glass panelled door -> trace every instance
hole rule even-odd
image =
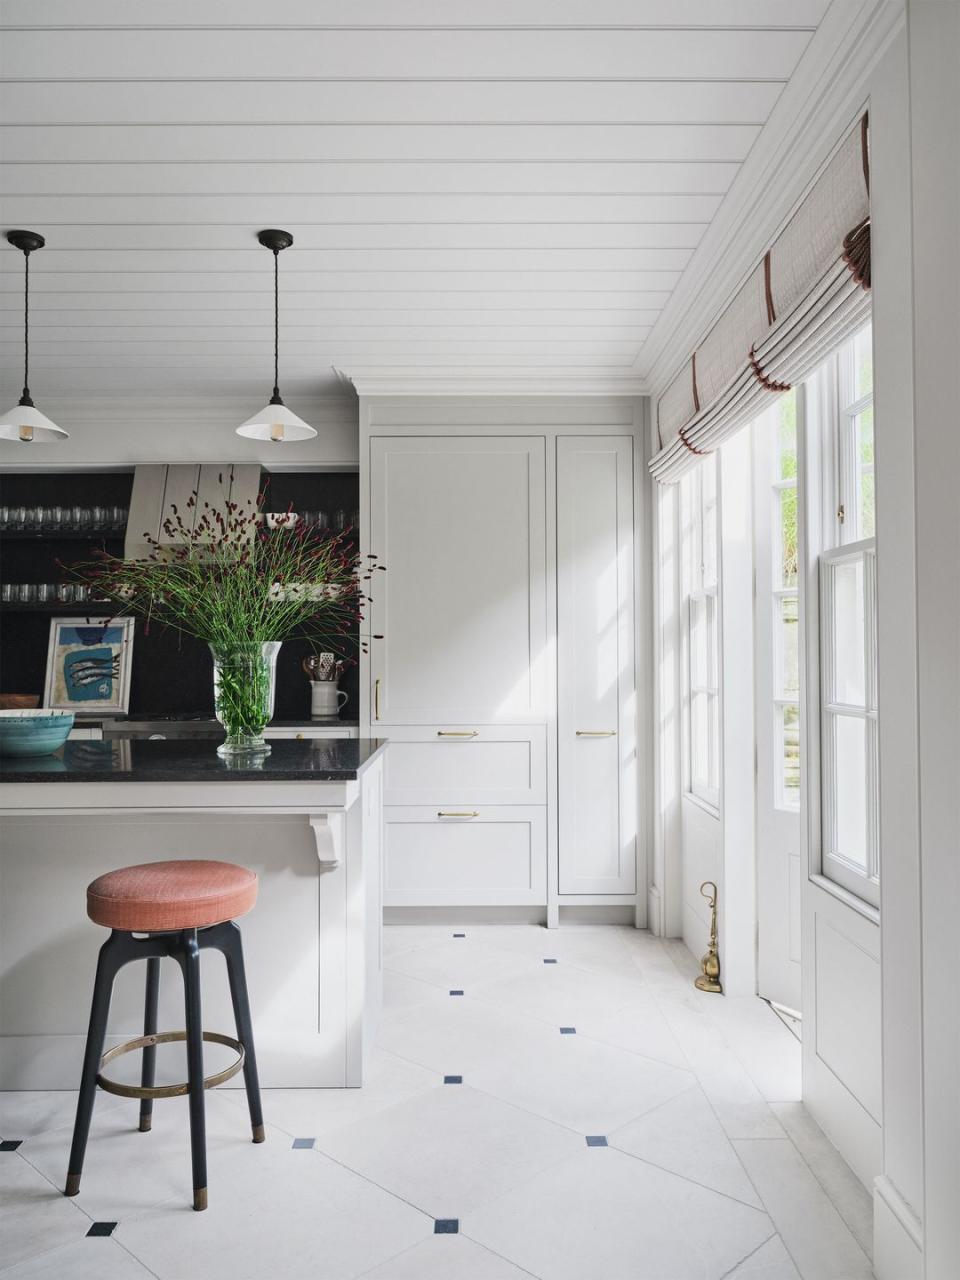
[[[800,940],[801,914],[799,648],[797,442],[797,417],[802,408],[796,391],[785,394],[754,424],[756,577],[755,591],[758,911],[758,994],[794,1012],[800,1009]]]

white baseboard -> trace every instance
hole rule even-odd
[[[877,1280],[923,1280],[922,1226],[915,1213],[884,1174],[874,1179],[874,1270]]]

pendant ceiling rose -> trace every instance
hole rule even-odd
[[[282,443],[311,438],[317,435],[317,431],[285,406],[279,391],[279,279],[278,269],[279,253],[293,245],[293,237],[289,232],[278,229],[264,229],[257,234],[259,243],[274,254],[274,339],[274,383],[272,397],[263,410],[236,428],[237,434],[244,437]]]
[[[50,443],[67,438],[69,433],[46,417],[35,405],[31,397],[29,384],[29,255],[45,247],[45,238],[38,233],[28,230],[16,229],[5,233],[8,243],[23,253],[25,266],[24,275],[24,381],[22,395],[17,405],[0,416],[0,439],[16,440],[21,443]]]

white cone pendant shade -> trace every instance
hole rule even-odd
[[[68,438],[69,432],[54,423],[34,406],[21,403],[0,416],[0,439],[13,439],[25,443],[35,443],[52,442]]]
[[[286,231],[272,229],[261,231],[258,236],[259,243],[270,250],[274,255],[275,333],[275,362],[273,395],[268,405],[237,428],[236,433],[243,437],[282,443],[316,437],[317,431],[285,406],[280,395],[278,383],[279,343],[279,302],[278,261],[280,251],[293,245],[293,237]]]
[[[7,233],[8,242],[23,253],[25,262],[24,291],[24,382],[22,395],[18,404],[0,416],[0,439],[16,440],[22,443],[49,443],[68,438],[69,433],[54,423],[35,407],[31,398],[29,388],[29,255],[44,246],[46,240],[37,233],[21,230],[14,230]]]
[[[275,403],[271,402],[236,429],[238,435],[255,439],[265,439],[280,443],[311,438],[317,435],[317,431],[294,413],[281,402]]]

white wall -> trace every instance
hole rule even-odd
[[[356,397],[301,399],[289,405],[319,432],[314,440],[280,445],[244,439],[235,434],[235,427],[248,418],[262,404],[227,398],[211,402],[172,393],[168,396],[120,397],[81,395],[67,399],[37,398],[44,412],[71,433],[68,440],[56,444],[24,446],[18,442],[0,441],[0,469],[68,469],[72,467],[107,468],[142,463],[199,462],[258,462],[272,467],[355,468],[358,462],[358,403]]]

